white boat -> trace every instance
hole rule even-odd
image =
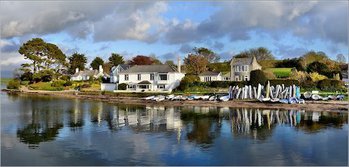
[[[337,95],[337,100],[344,100],[344,97],[346,96],[342,95]]]
[[[288,104],[288,99],[280,99],[279,102],[281,103]]]
[[[176,96],[172,94],[171,94],[167,96],[166,95],[166,99],[171,100]]]
[[[226,96],[222,96],[218,99],[221,101],[228,101],[229,100],[229,96],[227,94]]]
[[[267,83],[265,96],[267,96],[265,97],[270,99],[269,97],[270,95],[270,82],[268,81]]]
[[[267,102],[272,100],[268,97],[266,98],[262,98],[262,100],[261,98],[262,102]]]
[[[159,102],[165,100],[165,96],[161,95],[160,95],[156,97],[155,100],[155,101]]]
[[[338,98],[334,95],[329,95],[328,98],[332,100],[336,100]]]
[[[290,105],[291,104],[295,104],[299,101],[294,97],[292,97],[288,99]]]
[[[318,100],[323,97],[319,96],[321,95],[314,94],[310,97],[314,100]]]
[[[210,96],[209,95],[205,95],[200,97],[202,98],[200,99],[204,100],[208,100]]]
[[[210,96],[208,100],[211,101],[212,101],[216,100],[216,96]]]
[[[280,99],[278,98],[273,98],[269,101],[276,103],[274,102],[279,102]]]
[[[304,92],[304,95],[303,93],[304,98],[308,99],[311,98],[312,94],[309,92]]]
[[[150,97],[146,97],[143,99],[148,100],[152,100],[156,97],[154,96],[148,96]]]
[[[305,104],[305,100],[303,99],[299,99],[298,102],[300,104]]]
[[[257,97],[255,98],[259,99],[261,95],[261,86],[262,85],[258,84],[257,93]]]
[[[329,97],[322,97],[321,100],[326,101],[330,100],[329,99]]]

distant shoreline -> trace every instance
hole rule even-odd
[[[36,90],[18,91],[8,90],[4,89],[5,92],[12,94],[38,96],[60,97],[67,98],[75,98],[89,100],[106,102],[116,104],[125,104],[144,105],[148,105],[177,106],[191,106],[214,107],[221,107],[244,108],[248,108],[271,109],[284,109],[289,110],[293,109],[302,110],[316,111],[341,112],[348,112],[348,101],[308,101],[304,104],[293,104],[271,103],[263,103],[258,101],[252,100],[233,100],[225,102],[207,101],[197,100],[199,101],[167,101],[167,100],[159,102],[149,100],[145,100],[141,97],[133,97],[125,95],[119,94],[117,96],[97,94],[87,94],[86,92],[68,91],[40,91]]]

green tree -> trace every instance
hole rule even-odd
[[[189,54],[184,60],[184,64],[186,65],[186,69],[188,74],[193,74],[197,75],[207,70],[208,61],[205,57],[201,55]]]
[[[97,69],[98,70],[100,65],[103,65],[104,63],[103,59],[99,57],[97,57],[91,62],[90,66],[95,70]]]
[[[301,57],[303,66],[304,68],[308,66],[310,64],[316,61],[321,62],[321,61],[326,60],[328,59],[327,55],[323,52],[319,51],[320,52],[310,51],[306,53]]]
[[[214,62],[218,62],[220,58],[218,55],[211,50],[207,48],[201,47],[197,48],[196,46],[193,50],[194,52],[194,54],[203,56],[204,57],[208,60],[208,62],[212,63]]]
[[[117,65],[125,63],[123,57],[124,56],[120,56],[122,55],[116,53],[112,53],[108,60],[109,60],[110,64],[113,66],[119,66]]]
[[[44,69],[48,70],[54,66],[57,68],[61,68],[61,65],[65,65],[65,60],[66,56],[63,53],[55,44],[47,43],[42,39],[40,38],[33,38],[25,43],[19,48],[18,52],[22,55],[23,55],[25,59],[27,59],[31,61],[31,63],[27,63],[23,65],[26,69],[30,69],[34,73],[36,73],[41,70]]]
[[[84,54],[74,53],[73,55],[68,58],[69,59],[69,63],[70,65],[68,71],[70,74],[74,74],[77,67],[80,70],[84,70],[85,68],[85,64],[87,63],[87,59],[85,55]]]
[[[263,60],[273,60],[275,59],[271,52],[271,51],[264,47],[260,47],[258,48],[253,48],[246,51],[244,51],[235,56],[237,58],[253,57],[254,55],[258,61]]]
[[[176,65],[175,65],[173,60],[168,60],[164,63],[167,64],[171,66],[176,67]]]
[[[315,72],[319,73],[319,74],[328,76],[330,70],[329,69],[327,65],[318,61],[315,61],[311,63],[307,66],[307,71],[308,73]],[[331,75],[330,77],[332,77]]]
[[[254,86],[257,86],[259,84],[264,85],[266,83],[267,79],[267,78],[262,70],[253,70],[252,72],[251,70],[250,77],[250,84]]]

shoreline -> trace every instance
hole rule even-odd
[[[106,102],[114,104],[129,104],[138,105],[157,106],[157,105],[164,106],[190,106],[213,107],[221,107],[244,108],[274,109],[283,109],[287,110],[294,109],[306,110],[315,111],[325,111],[348,112],[349,105],[348,101],[308,101],[304,104],[293,104],[271,103],[264,103],[254,100],[231,100],[226,102],[208,101],[196,100],[198,101],[167,101],[167,100],[159,102],[149,100],[145,100],[141,97],[128,96],[120,94],[114,94],[117,96],[107,95],[102,95],[99,91],[98,94],[88,94],[88,92],[66,91],[51,91],[29,90],[20,91],[6,90],[2,90],[2,92],[23,95],[45,96],[54,97],[59,97],[64,98],[89,100]]]

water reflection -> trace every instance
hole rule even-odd
[[[17,136],[21,142],[28,144],[30,148],[37,148],[41,142],[52,141],[57,137],[62,129],[67,128],[73,132],[78,132],[86,128],[101,131],[108,131],[116,133],[125,128],[130,130],[134,133],[162,133],[175,136],[178,144],[183,140],[198,144],[204,148],[210,147],[217,137],[218,139],[222,133],[227,133],[221,126],[226,124],[230,129],[229,133],[234,137],[250,138],[256,140],[265,140],[271,137],[276,126],[287,126],[299,131],[307,133],[315,133],[320,131],[329,127],[340,128],[348,122],[347,114],[334,112],[312,112],[301,110],[280,110],[218,107],[197,107],[193,106],[179,107],[151,106],[139,106],[113,105],[101,102],[86,102],[75,99],[60,102],[53,105],[43,100],[37,101],[33,100],[24,102],[21,105],[26,109],[20,116],[20,122],[25,125],[17,129]]]

